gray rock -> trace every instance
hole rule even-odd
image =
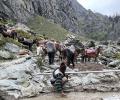
[[[105,82],[103,83],[107,82],[105,83],[110,83],[114,82],[112,83],[117,82],[119,81],[119,77],[113,72],[108,72],[110,73],[102,73],[97,75],[96,77],[100,82],[101,83]]]
[[[93,83],[91,84],[100,83],[100,80],[98,80],[96,75],[92,73],[88,74],[87,76],[82,78],[82,83],[83,85],[87,85]]]
[[[0,51],[0,59],[2,60],[13,59],[14,57],[14,55],[7,51],[1,50]]]
[[[51,20],[55,23],[59,24],[63,27],[69,31],[76,33],[82,34],[87,33],[85,34],[94,33],[103,33],[103,35],[107,33],[108,33],[108,38],[115,39],[113,38],[117,38],[120,30],[119,26],[120,24],[119,18],[117,15],[115,18],[104,16],[98,13],[94,13],[90,10],[87,10],[80,5],[77,1],[78,0],[28,0],[30,1],[22,0],[1,0],[0,3],[0,16],[2,17],[14,19],[20,22],[27,22],[31,17],[39,15]]]
[[[1,66],[0,69],[0,74],[1,72],[0,79],[0,83],[1,89],[6,91],[10,94],[13,94],[16,98],[21,97],[28,97],[33,96],[37,94],[42,91],[42,89],[41,85],[37,85],[35,81],[36,80],[32,80],[32,77],[34,77],[34,74],[38,73],[38,70],[40,70],[35,67],[36,66],[33,59],[28,59],[25,57],[26,58],[22,58],[15,60],[14,60],[10,62],[1,63],[0,66]],[[11,92],[8,90],[12,90]]]
[[[108,64],[108,67],[113,67],[114,68],[119,66],[120,64],[120,60],[115,60],[111,62]]]
[[[20,49],[20,47],[14,44],[10,43],[6,43],[4,47],[5,49],[9,51],[14,53],[18,53]]]
[[[82,83],[82,82],[81,78],[76,76],[72,76],[69,81],[69,82],[72,87],[81,85]]]
[[[1,91],[0,89],[0,100],[17,100],[14,96],[10,95],[7,95],[9,94],[4,91]]]
[[[109,48],[104,49],[104,51],[102,51],[102,55],[106,57],[110,57],[108,58],[113,57],[114,57],[117,51],[116,49],[112,47],[107,47]]]

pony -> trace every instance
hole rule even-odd
[[[17,32],[13,29],[8,31],[6,27],[4,26],[6,25],[0,25],[0,33],[5,37],[13,38],[14,40],[17,36]]]
[[[81,55],[82,55],[82,62],[86,62],[88,58],[88,60],[89,62],[91,58],[94,58],[94,61],[97,62],[97,59],[100,53],[101,53],[102,47],[100,45],[98,48],[94,49],[87,49],[83,48],[83,51]]]
[[[36,52],[38,57],[39,55],[42,59],[42,62],[45,62],[45,56],[47,55],[47,51],[45,47],[45,41],[41,41],[37,40],[36,43],[36,47],[37,51]]]
[[[66,48],[61,51],[61,56],[62,60],[67,60],[67,66],[71,66],[69,65],[72,64],[72,68],[76,67],[75,66],[75,63],[74,63],[77,59],[77,58],[80,53],[80,49],[79,48],[75,48],[75,51],[73,52],[68,48]]]
[[[32,48],[33,44],[37,43],[36,42],[36,39],[32,40],[27,39],[22,37],[16,37],[18,38],[18,42],[22,43],[24,45],[28,46],[29,50],[32,51]]]

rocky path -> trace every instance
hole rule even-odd
[[[51,94],[43,95],[33,98],[21,99],[24,100],[120,100],[120,93],[112,92],[100,93],[102,92],[91,93],[81,92],[77,93],[73,92],[75,93],[68,93],[66,98],[65,96],[64,98],[59,96],[58,94]]]
[[[53,93],[52,87],[50,83],[51,76],[49,73],[53,72],[53,69],[59,67],[59,63],[57,62],[53,65],[48,65],[48,58],[44,58],[47,62],[43,65],[39,66],[37,63],[38,59],[31,54],[31,55],[23,57],[16,55],[16,53],[13,53],[17,58],[10,61],[8,60],[5,61],[0,63],[0,84],[1,90],[6,91],[9,95],[13,95],[17,98],[27,98],[27,97],[30,99],[22,99],[24,100],[60,100],[64,100],[64,99],[55,94],[47,94],[48,93]],[[72,69],[68,67],[67,68],[66,72],[69,72],[69,80],[67,84],[65,86],[65,91],[69,92],[67,98],[65,98],[65,100],[91,100],[103,100],[99,99],[92,99],[97,97],[99,98],[104,97],[105,99],[103,99],[104,100],[120,100],[120,94],[119,96],[120,88],[120,72],[115,72],[95,73],[80,73],[78,72],[85,71],[98,71],[113,70],[119,70],[120,66],[120,61],[119,59],[117,60],[111,57],[112,58],[107,58],[110,54],[112,51],[112,53],[118,51],[118,49],[113,50],[114,48],[107,51],[109,53],[103,53],[105,56],[100,57],[99,64],[92,62],[82,63],[78,62],[76,65],[75,69]],[[12,49],[17,47],[15,46],[14,48],[13,44],[9,44]],[[36,95],[41,95],[41,96],[35,98],[31,98],[31,99],[29,97],[38,96]],[[102,65],[102,62],[106,62],[109,64],[107,65]],[[93,92],[98,92],[96,93],[86,93],[86,91]],[[2,57],[3,55],[7,57],[4,52],[3,51]],[[12,52],[10,47],[8,51]],[[43,95],[40,93],[47,93],[45,94],[47,95]],[[114,99],[107,99],[105,98],[108,98],[109,97]],[[107,92],[113,92],[111,93],[105,93]],[[48,73],[47,75],[43,73]],[[18,49],[14,50],[17,51],[17,50]],[[99,92],[101,92],[101,93],[97,93]],[[117,92],[119,93],[114,93]]]

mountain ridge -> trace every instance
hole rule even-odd
[[[90,10],[87,10],[75,0],[1,0],[0,3],[0,16],[3,17],[1,16],[8,18],[13,19],[19,22],[26,23],[31,17],[38,16],[42,16],[48,19],[53,21],[54,23],[59,24],[66,29],[71,32],[85,36],[91,37],[96,40],[96,36],[99,35],[102,37],[102,35],[104,35],[103,37],[110,39],[112,39],[113,37],[111,38],[111,35],[116,34],[116,37],[119,36],[119,31],[120,29],[118,29],[119,24],[117,25],[113,28],[112,25],[117,23],[114,23],[116,22],[110,20],[108,16],[104,16],[104,15],[98,13],[94,13]]]

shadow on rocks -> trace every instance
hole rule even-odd
[[[7,95],[9,94],[5,92],[0,90],[0,100],[19,100],[17,99],[13,96],[11,95]]]

